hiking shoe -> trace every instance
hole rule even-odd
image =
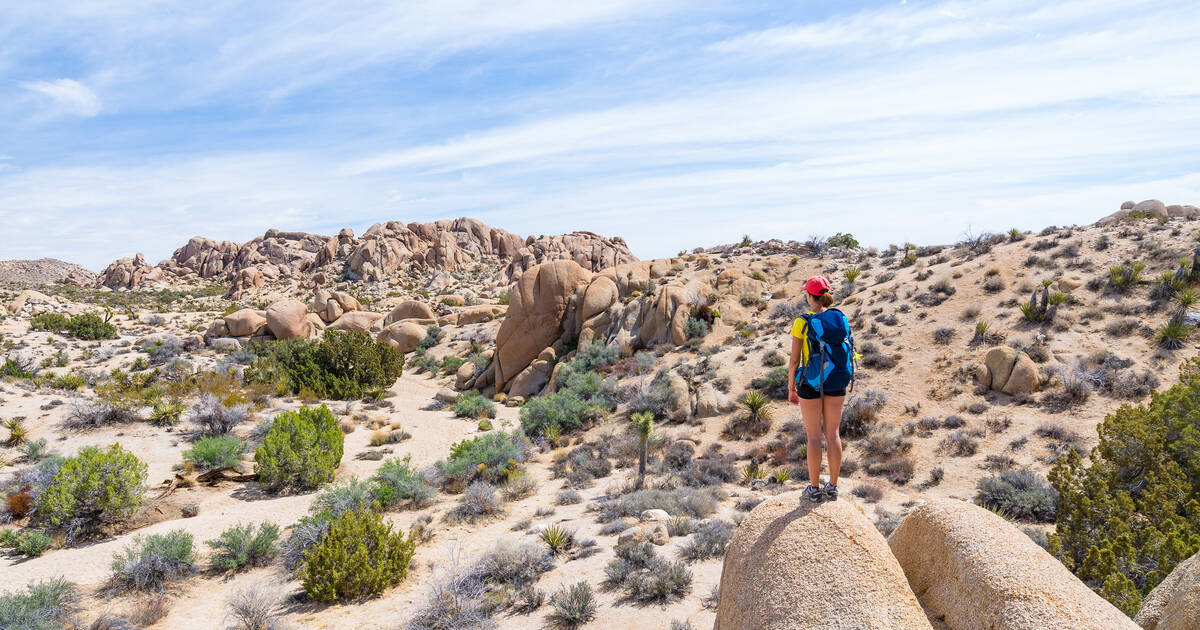
[[[827,482],[822,485],[821,490],[828,501],[836,501],[838,497],[838,487]]]
[[[814,503],[817,503],[821,502],[825,495],[823,489],[809,485],[802,491],[802,497],[807,499]]]

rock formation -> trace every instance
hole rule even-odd
[[[887,540],[912,589],[926,610],[942,618],[951,630],[1136,630],[1137,626],[1129,618],[1072,575],[1068,569],[1006,520],[983,508],[960,501],[940,498],[914,507]]]
[[[138,253],[132,258],[122,258],[113,262],[101,272],[98,281],[100,286],[116,289],[127,289],[134,290],[139,289],[149,283],[163,280],[163,273],[161,269],[152,266],[147,263],[142,253]]]
[[[982,362],[976,366],[976,379],[983,386],[999,392],[1011,395],[1027,395],[1037,390],[1039,385],[1037,366],[1027,354],[1006,346],[998,346],[988,350]]]
[[[1168,205],[1158,199],[1152,199],[1136,203],[1129,201],[1124,202],[1118,211],[1099,220],[1096,224],[1102,226],[1117,223],[1132,213],[1136,213],[1143,216],[1150,215],[1165,218],[1182,218],[1191,219],[1200,218],[1200,207],[1192,205],[1182,205],[1176,204]]]
[[[1200,627],[1200,552],[1177,565],[1169,575],[1146,596],[1134,620],[1145,630],[1190,630]]]
[[[815,504],[800,500],[797,492],[771,498],[754,508],[739,525],[727,549],[720,581],[715,630],[782,630],[821,628],[918,630],[932,628],[900,566],[890,552],[887,542],[867,517],[848,500]]]

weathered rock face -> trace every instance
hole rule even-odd
[[[324,289],[317,289],[314,296],[313,310],[327,323],[334,322],[345,313],[361,311],[362,307],[357,299],[347,293],[339,291],[331,291]]]
[[[265,278],[262,272],[254,267],[249,267],[238,272],[234,282],[226,297],[233,299],[239,299],[248,294],[251,294],[260,289],[265,285]]]
[[[1182,205],[1178,204],[1168,205],[1157,199],[1152,199],[1136,203],[1129,201],[1124,202],[1118,211],[1101,219],[1097,225],[1110,225],[1118,222],[1126,217],[1131,213],[1148,214],[1165,218],[1184,218],[1189,219],[1200,218],[1200,208],[1193,205]]]
[[[494,382],[497,390],[501,390],[544,350],[560,338],[563,327],[562,322],[573,304],[576,288],[591,280],[591,273],[573,261],[559,260],[534,267],[527,271],[516,284],[511,295],[507,315],[496,336],[496,351],[493,362]]]
[[[383,314],[364,311],[357,311],[355,312],[346,312],[328,326],[329,330],[350,330],[367,333],[378,332],[382,327]]]
[[[284,299],[271,304],[266,310],[265,316],[269,329],[276,339],[283,340],[298,338],[306,338],[312,335],[312,327],[306,317],[308,309],[304,303],[293,299]]]
[[[509,277],[516,279],[525,271],[535,266],[551,260],[572,260],[585,269],[595,272],[603,269],[633,262],[638,260],[632,253],[623,239],[619,237],[607,238],[587,231],[578,231],[569,234],[549,236],[539,238],[529,237],[506,271]]]
[[[377,336],[377,341],[388,343],[402,353],[411,352],[417,348],[426,335],[425,327],[410,321],[399,321],[384,327]]]
[[[720,582],[715,630],[786,630],[812,628],[859,628],[877,630],[915,630],[932,628],[898,563],[889,550],[887,543],[868,518],[848,501],[815,504],[799,500],[798,493],[789,493],[766,500],[749,513],[737,529],[727,549]]]
[[[146,261],[142,253],[138,253],[135,257],[118,259],[110,264],[100,275],[98,280],[99,285],[115,289],[120,288],[133,290],[140,289],[148,283],[160,281],[164,278],[161,270],[150,265]]]
[[[251,309],[241,309],[223,318],[226,334],[236,337],[251,336],[256,334],[268,324],[264,312]],[[208,336],[222,336],[224,335],[211,334]]]
[[[407,300],[398,304],[389,312],[384,321],[385,326],[398,321],[411,319],[420,320],[430,320],[435,318],[432,308],[428,305],[422,302],[414,300]]]
[[[1134,621],[1145,630],[1190,630],[1200,627],[1200,552],[1175,567],[1167,577],[1147,595]]]
[[[1027,354],[1006,346],[998,346],[990,349],[985,355],[982,363],[976,366],[976,378],[980,384],[993,390],[1011,395],[1027,395],[1037,390],[1040,382],[1036,364]]]
[[[938,499],[914,507],[887,541],[924,608],[943,618],[952,630],[1053,630],[1065,628],[1080,630],[1136,630],[1136,624],[1071,574],[1064,566],[1007,521],[981,507],[950,499]]]
[[[15,298],[6,305],[6,309],[9,314],[17,314],[29,307],[34,311],[34,307],[52,305],[59,303],[60,301],[35,290],[27,289],[18,294]]]

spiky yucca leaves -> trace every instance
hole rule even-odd
[[[637,487],[639,489],[643,488],[647,465],[649,441],[654,431],[654,415],[649,412],[639,412],[631,415],[631,419],[635,431],[639,437],[640,445],[640,451]]]

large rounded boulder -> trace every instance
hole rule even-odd
[[[271,304],[266,310],[265,318],[269,329],[276,339],[284,340],[298,338],[305,338],[311,335],[312,327],[307,318],[308,308],[304,303],[294,299],[284,299]]]
[[[500,391],[537,358],[540,353],[561,337],[563,320],[578,286],[589,281],[592,274],[572,260],[556,260],[527,269],[512,290],[507,314],[496,335],[496,351],[493,362],[495,388]]]
[[[377,342],[387,343],[402,353],[410,352],[416,349],[427,334],[426,328],[419,324],[408,321],[399,321],[386,326],[377,334]]]
[[[983,508],[959,500],[936,499],[914,507],[887,541],[916,595],[927,610],[943,618],[947,626],[953,630],[1138,630],[1134,622],[1070,573],[1067,568],[1003,518]]]
[[[1040,382],[1036,364],[1028,354],[1006,346],[997,346],[988,350],[982,362],[976,366],[976,378],[980,384],[995,391],[1011,395],[1028,395],[1037,390]]]
[[[347,312],[340,316],[337,320],[330,324],[328,328],[332,330],[355,331],[366,333],[376,332],[381,329],[381,323],[384,316],[382,314],[366,311],[356,311],[354,312]]]
[[[738,527],[728,547],[721,576],[715,630],[791,630],[817,628],[892,630],[931,629],[929,622],[883,536],[850,500],[815,504],[799,500],[798,493],[789,493],[769,499],[752,510]]]
[[[1148,594],[1134,619],[1144,630],[1191,630],[1200,627],[1200,552],[1175,567],[1167,577]]]
[[[231,314],[227,315],[223,318],[226,331],[230,336],[239,337],[256,335],[268,322],[263,312],[252,309],[241,309]]]
[[[385,327],[395,322],[409,319],[422,320],[435,320],[436,316],[430,306],[422,302],[415,300],[406,300],[396,305],[387,315],[384,320]]]

